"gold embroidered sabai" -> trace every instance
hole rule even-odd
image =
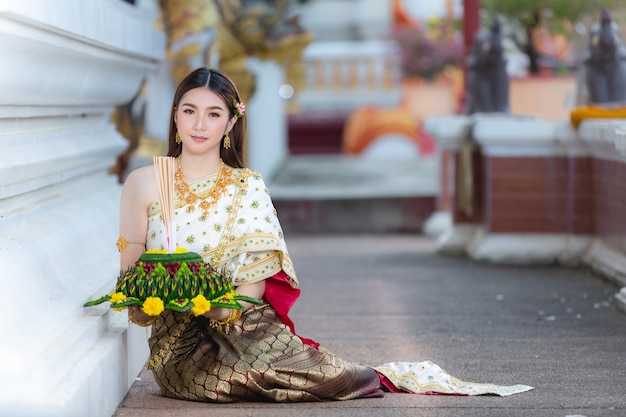
[[[202,211],[203,215],[208,216],[210,208],[214,206],[222,195],[225,193],[228,186],[233,181],[233,170],[226,166],[221,160],[221,165],[216,182],[209,190],[201,194],[197,194],[192,191],[185,179],[179,159],[178,162],[178,168],[175,174],[175,188],[180,200],[186,203],[190,210],[194,210],[198,201],[201,202],[197,205]]]

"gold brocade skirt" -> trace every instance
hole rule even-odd
[[[152,357],[150,366],[163,395],[180,399],[226,403],[238,401],[266,401],[287,402],[341,400],[378,396],[382,396],[378,374],[371,368],[345,361],[327,352],[307,346],[283,324],[271,306],[266,305],[249,308],[239,321],[233,325],[227,334],[209,327],[209,320],[203,317],[192,318],[187,314],[176,313],[168,310],[155,322],[149,342]]]

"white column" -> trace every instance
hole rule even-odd
[[[424,120],[424,130],[433,137],[438,145],[438,151],[442,169],[449,169],[448,174],[452,184],[447,184],[440,183],[439,189],[443,191],[449,186],[450,192],[454,193],[456,171],[452,160],[449,167],[444,166],[442,154],[446,150],[458,152],[462,141],[469,136],[472,123],[472,117],[464,115],[452,115],[448,116],[437,116],[429,117]],[[454,224],[452,211],[437,210],[427,220],[424,227],[424,232],[429,235],[438,237],[438,244],[437,248],[439,252],[451,254],[465,253],[467,247],[478,231],[479,226],[474,224]],[[443,181],[444,174],[440,172],[439,181]]]
[[[129,329],[123,314],[112,312],[105,306],[88,309],[81,307],[88,299],[112,290],[120,266],[116,247],[120,186],[109,170],[128,143],[116,130],[110,118],[115,106],[129,101],[136,93],[141,81],[163,55],[164,39],[138,7],[116,0],[13,0],[0,0],[0,48],[3,62],[0,66],[0,257],[2,292],[0,332],[4,341],[0,346],[0,414],[14,416],[111,416],[147,359],[145,330]]]
[[[286,108],[286,102],[279,94],[279,90],[284,81],[284,72],[278,63],[272,60],[259,60],[255,58],[249,58],[247,63],[250,70],[254,73],[256,80],[256,89],[253,96],[247,104],[247,110],[246,114],[249,134],[247,152],[248,166],[252,169],[259,171],[268,182],[284,161],[288,154]]]

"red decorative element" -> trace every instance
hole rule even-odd
[[[294,324],[288,316],[289,311],[296,301],[300,294],[300,289],[292,287],[290,280],[286,273],[282,270],[266,280],[266,285],[264,298],[272,307],[276,312],[283,323],[289,327],[293,334],[298,336],[304,343],[316,349],[319,347],[319,343],[302,337],[296,333]]]

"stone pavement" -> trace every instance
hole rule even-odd
[[[507,397],[487,396],[470,397],[403,394],[386,394],[384,398],[335,402],[290,404],[244,403],[220,405],[181,401],[161,397],[150,373],[143,371],[114,416],[131,417],[209,416],[214,417],[267,416],[275,417],[322,416],[371,417],[390,416],[495,417],[574,416],[599,417],[626,416],[626,315],[616,308],[612,298],[618,288],[585,269],[544,266],[510,266],[481,264],[465,258],[446,257],[436,254],[433,239],[415,234],[285,235],[301,283],[302,295],[291,314],[299,334],[316,340],[339,356],[370,366],[396,360],[408,361],[431,360],[461,380],[504,384],[527,384],[536,388],[532,391]]]

